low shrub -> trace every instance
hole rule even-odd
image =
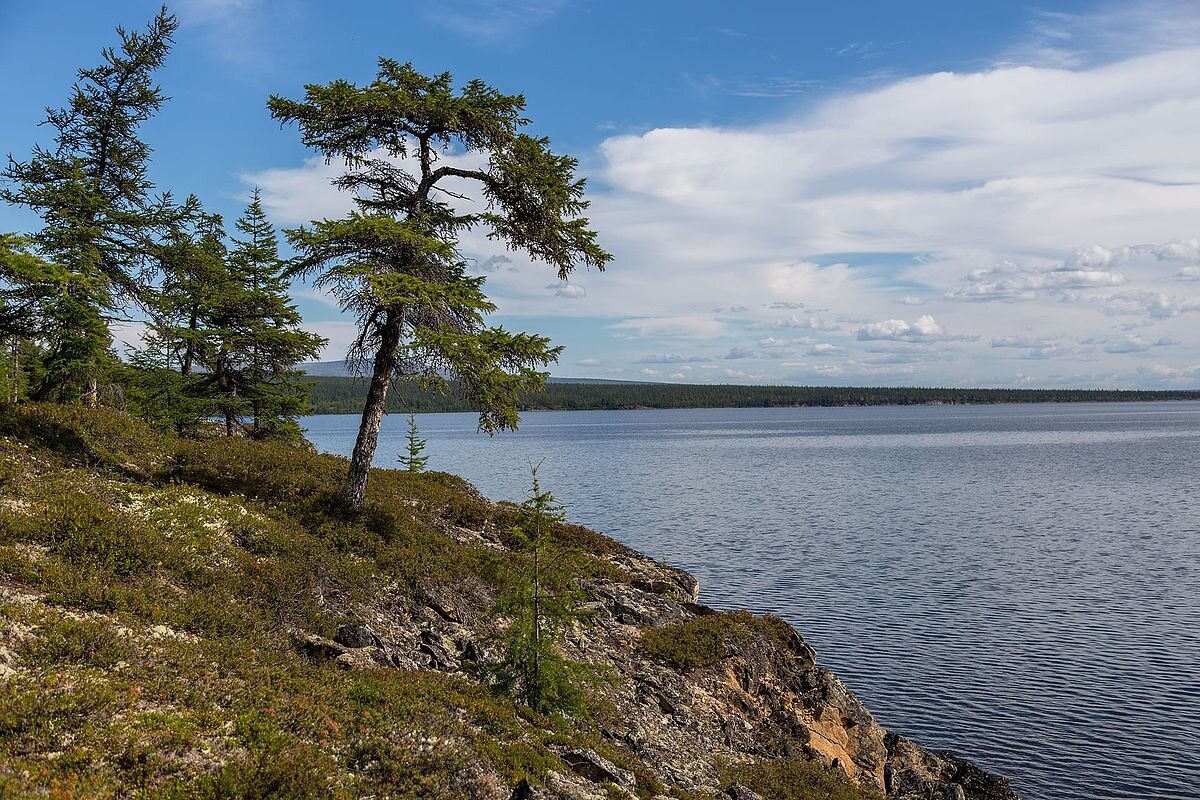
[[[133,648],[128,638],[122,635],[111,625],[96,620],[65,617],[38,627],[33,636],[21,643],[17,652],[24,664],[45,668],[66,665],[90,666],[107,669],[132,657]]]
[[[720,776],[723,785],[738,783],[761,795],[766,800],[883,800],[883,795],[875,790],[855,786],[840,769],[827,767],[817,761],[793,757],[782,759],[764,761],[733,767],[727,766],[721,770]]]
[[[146,472],[162,462],[169,450],[169,440],[139,420],[114,409],[52,404],[0,404],[0,434],[96,465],[114,466],[137,472]]]
[[[778,627],[782,620],[756,617],[746,610],[703,615],[689,621],[650,629],[642,632],[641,645],[644,652],[663,661],[678,670],[685,672],[716,664],[733,655],[757,637],[768,637],[777,642],[782,632]]]

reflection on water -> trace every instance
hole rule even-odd
[[[571,517],[696,574],[711,605],[776,611],[792,621],[884,724],[936,748],[951,749],[1007,776],[1027,800],[1094,797],[1196,799],[1200,790],[1200,403],[527,413],[518,434],[476,436],[473,415],[420,415],[419,424],[434,468],[462,474],[493,499],[520,499],[529,481],[525,463],[543,461],[539,476],[567,504]],[[310,438],[323,450],[346,454],[353,444],[356,416],[310,417]],[[404,418],[388,418],[376,464],[393,465],[404,444]]]

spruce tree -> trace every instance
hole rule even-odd
[[[495,611],[512,619],[502,636],[503,654],[501,661],[490,669],[496,686],[520,702],[542,713],[585,713],[580,683],[596,680],[596,670],[587,665],[569,661],[557,647],[562,632],[584,616],[579,607],[582,596],[577,587],[577,578],[567,567],[571,553],[555,543],[553,529],[565,520],[564,509],[551,492],[541,489],[537,465],[531,465],[531,491],[520,507],[517,524],[508,533],[522,568],[517,577],[499,597]]]
[[[38,252],[71,275],[53,307],[47,309],[47,327],[41,332],[48,349],[46,372],[32,394],[36,399],[80,397],[91,406],[99,400],[98,384],[105,370],[114,365],[108,322],[125,306],[145,300],[150,255],[156,237],[179,213],[168,195],[154,197],[147,173],[151,149],[138,136],[139,126],[157,112],[165,98],[152,79],[168,53],[178,21],[163,8],[142,32],[117,29],[120,47],[103,49],[100,66],[80,70],[66,107],[49,110],[46,123],[55,133],[55,144],[50,149],[37,145],[28,161],[9,160],[0,197],[40,214],[43,226],[29,238]]]
[[[293,438],[300,433],[295,417],[308,412],[308,384],[297,364],[318,357],[327,340],[316,334],[301,329],[302,318],[289,294],[289,285],[278,250],[277,236],[263,209],[260,192],[255,188],[251,200],[235,227],[245,238],[235,239],[228,261],[231,278],[242,293],[242,299],[233,308],[223,367],[232,387],[245,399],[251,420],[250,434],[256,437]]]
[[[426,441],[419,436],[415,414],[410,413],[408,419],[408,430],[406,444],[406,453],[401,455],[400,461],[405,470],[409,472],[418,473],[424,471],[429,461],[428,457],[423,455]]]
[[[226,436],[246,432],[255,437],[295,438],[300,432],[294,417],[307,412],[307,386],[295,364],[318,355],[326,340],[299,328],[301,316],[290,299],[274,230],[265,216],[257,189],[236,228],[246,238],[234,239],[230,249],[220,216],[204,214],[195,198],[188,200],[192,211],[186,225],[176,225],[159,253],[164,280],[154,302],[154,319],[138,364],[148,370],[161,369],[164,359],[174,363],[183,380],[182,396],[191,397],[191,403],[176,403],[174,408],[189,409],[199,416],[214,415],[223,419]],[[172,414],[177,423],[187,423],[188,413]],[[248,432],[242,421],[251,420]]]
[[[480,411],[479,427],[487,432],[516,427],[518,394],[544,386],[547,366],[561,353],[546,338],[487,326],[484,318],[496,309],[483,291],[484,278],[468,276],[458,239],[465,230],[481,226],[491,236],[552,266],[563,280],[579,265],[602,269],[610,257],[598,244],[584,213],[584,181],[575,177],[576,160],[550,152],[548,140],[525,134],[524,97],[504,94],[476,79],[455,90],[450,73],[429,77],[391,59],[380,59],[377,80],[364,87],[340,79],[326,85],[308,85],[303,101],[272,96],[268,108],[281,123],[297,123],[304,143],[346,164],[348,171],[333,182],[353,195],[357,209],[344,218],[320,220],[286,233],[297,253],[293,271],[332,293],[357,320],[360,332],[347,358],[359,368],[370,368],[370,383],[341,499],[352,508],[361,507],[392,380],[407,379],[444,390],[453,386]],[[439,163],[452,150],[474,156],[485,165],[475,170]],[[465,212],[451,205],[473,189],[483,194],[484,209]]]

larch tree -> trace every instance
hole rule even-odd
[[[370,384],[341,500],[353,508],[362,506],[391,381],[400,377],[443,389],[453,386],[479,410],[479,428],[488,433],[517,426],[517,394],[544,387],[547,367],[561,352],[544,337],[486,326],[485,317],[496,308],[483,291],[483,278],[468,275],[459,246],[461,234],[474,228],[553,267],[563,281],[579,266],[602,269],[612,257],[599,246],[585,216],[584,180],[575,177],[576,159],[552,153],[547,139],[525,134],[524,97],[504,94],[476,79],[456,90],[449,72],[430,77],[392,59],[380,59],[376,80],[362,87],[343,80],[306,87],[303,101],[271,96],[268,109],[283,124],[296,123],[305,144],[347,165],[334,185],[353,194],[356,209],[342,219],[321,219],[286,233],[295,251],[293,274],[309,277],[317,287],[330,291],[357,319],[359,331],[347,359],[363,371],[370,366]],[[468,191],[480,194],[483,207],[472,211]]]
[[[98,378],[113,360],[108,322],[122,307],[144,300],[153,240],[178,213],[168,194],[155,197],[147,173],[151,148],[137,136],[140,125],[157,113],[165,98],[152,79],[168,54],[178,21],[163,7],[144,30],[129,32],[119,27],[120,48],[104,48],[100,66],[80,70],[66,107],[48,110],[46,123],[55,133],[55,147],[36,146],[27,162],[9,158],[0,195],[5,201],[31,209],[41,217],[42,227],[29,238],[38,252],[70,274],[45,332],[49,351],[43,380],[32,393],[36,400],[78,394],[89,406],[98,402]]]

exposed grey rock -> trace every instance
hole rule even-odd
[[[756,792],[738,783],[734,783],[725,789],[724,795],[731,800],[765,800],[762,796]]]
[[[306,656],[318,662],[331,661],[336,659],[347,652],[347,648],[336,642],[314,634],[303,632],[295,632],[293,636],[293,641],[297,649]]]
[[[560,748],[555,750],[565,765],[577,774],[595,783],[611,783],[623,789],[632,790],[636,787],[636,781],[632,773],[616,766],[610,761],[589,749],[572,749]]]
[[[339,627],[334,637],[334,641],[348,648],[383,647],[383,643],[379,636],[367,625],[355,623],[356,624],[346,624]]]
[[[948,753],[928,751],[906,738],[890,732],[885,738],[889,757],[885,778],[888,797],[900,800],[1018,800],[1007,780],[987,773],[975,766]]]

